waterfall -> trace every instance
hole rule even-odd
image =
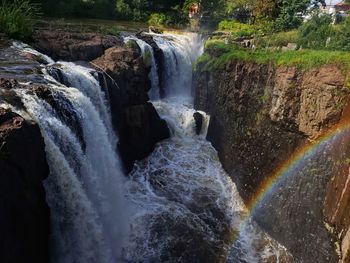
[[[149,93],[149,97],[153,100],[156,100],[160,98],[159,89],[160,89],[159,84],[158,67],[154,56],[154,52],[152,47],[144,41],[135,37],[129,36],[124,38],[124,42],[126,43],[131,40],[133,40],[137,43],[141,50],[145,63],[149,64],[150,62],[151,70],[149,74],[149,78],[151,82],[151,89]]]
[[[192,73],[192,65],[195,60],[203,51],[203,41],[200,36],[193,34],[178,35],[174,34],[150,34],[164,54],[164,66],[163,75],[166,96],[163,100],[152,101],[161,117],[166,120],[171,131],[171,138],[158,144],[152,154],[143,161],[137,162],[125,186],[128,199],[138,207],[138,212],[133,216],[129,238],[124,250],[124,259],[129,262],[238,262],[246,263],[255,262],[270,262],[272,256],[278,260],[286,254],[286,250],[261,231],[255,223],[249,220],[241,230],[242,222],[247,212],[243,202],[239,195],[235,185],[223,169],[216,151],[206,139],[206,133],[210,117],[202,111],[203,125],[201,134],[196,136],[193,103],[191,95]],[[144,43],[137,41],[141,49]]]
[[[199,35],[195,34],[174,35],[170,34],[160,35],[154,34],[154,40],[164,53],[164,66],[163,77],[165,84],[165,89],[166,97],[177,97],[181,96],[188,97],[191,95],[192,76],[192,64],[198,56],[199,57],[203,51],[203,40]]]
[[[159,100],[159,80],[157,64],[152,47],[136,37],[124,38],[125,42],[133,38],[139,45],[145,60],[151,57],[151,69],[149,77],[153,85],[150,93],[153,104],[162,118],[166,120],[171,131],[171,138],[157,144],[153,153],[145,159],[137,162],[129,177],[123,175],[119,158],[114,149],[118,140],[113,130],[107,93],[101,88],[94,70],[68,62],[55,63],[49,58],[44,58],[49,66],[43,71],[48,84],[43,91],[23,88],[16,91],[23,101],[29,114],[40,126],[45,142],[50,174],[45,183],[47,199],[51,212],[51,261],[55,263],[73,263],[156,262],[272,262],[271,258],[280,260],[286,255],[285,249],[265,234],[249,219],[242,228],[242,222],[246,217],[247,212],[234,184],[222,167],[216,151],[206,139],[206,133],[210,117],[201,111],[203,126],[198,136],[195,131],[193,100],[191,96],[192,70],[193,61],[203,52],[203,39],[196,34],[150,34],[164,55],[162,78],[164,82],[165,98]],[[21,45],[15,47],[37,55],[41,54]],[[59,70],[59,77],[49,69],[53,66]]]
[[[107,262],[120,262],[122,242],[127,233],[127,216],[128,206],[123,194],[123,185],[126,179],[122,171],[121,164],[115,150],[117,138],[113,131],[108,100],[94,76],[95,71],[72,63],[61,62],[57,64],[60,69],[67,85],[60,84],[46,73],[46,78],[50,83],[48,87],[50,98],[43,97],[26,89],[21,89],[17,91],[32,118],[39,124],[45,141],[47,158],[51,173],[45,183],[48,204],[51,212],[51,261],[59,263],[79,262],[84,263]]]

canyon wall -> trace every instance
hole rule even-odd
[[[207,71],[198,64],[194,80],[195,108],[209,113],[211,117],[207,138],[217,150],[224,168],[234,180],[243,199],[248,203],[260,189],[260,184],[275,173],[296,151],[304,148],[341,120],[347,107],[350,92],[346,86],[346,80],[341,69],[334,66],[326,66],[313,70],[305,71],[292,67],[277,67],[271,64],[260,64],[238,60],[229,62],[223,69]],[[350,141],[346,136],[337,141],[316,147],[316,153],[309,157],[303,156],[284,173],[271,194],[267,195],[254,211],[254,217],[261,227],[282,244],[299,260],[305,262],[339,262],[334,243],[338,238],[344,242],[349,225],[349,194],[348,183],[349,165],[346,161]],[[340,208],[334,217],[334,208],[338,203]],[[349,241],[345,241],[342,251],[346,251]]]

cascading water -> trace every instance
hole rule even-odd
[[[144,60],[146,63],[151,65],[151,70],[149,74],[149,78],[151,82],[151,89],[149,93],[149,95],[152,100],[156,100],[160,98],[159,89],[159,84],[158,69],[154,55],[154,53],[153,49],[150,45],[143,41],[135,37],[129,36],[124,38],[124,42],[126,43],[131,40],[134,40],[139,46],[141,50]]]
[[[209,117],[203,113],[204,121],[201,134],[196,136],[193,103],[191,96],[192,72],[192,62],[203,52],[203,42],[197,34],[175,35],[166,34],[162,35],[152,34],[155,41],[164,53],[164,73],[166,99],[153,102],[158,112],[167,122],[172,134],[171,138],[158,144],[154,152],[146,159],[136,164],[126,185],[127,198],[139,207],[139,212],[133,216],[128,244],[124,249],[124,258],[129,262],[242,262],[250,263],[257,262],[278,262],[287,256],[285,249],[267,236],[250,220],[244,221],[247,212],[235,186],[222,167],[215,150],[205,138]],[[144,50],[142,40],[138,40],[140,47]]]
[[[196,136],[193,103],[191,96],[192,62],[203,52],[203,42],[198,35],[152,34],[154,40],[164,54],[163,78],[166,98],[152,102],[158,112],[167,122],[172,134],[171,138],[159,143],[153,153],[143,161],[137,162],[128,180],[122,173],[119,159],[115,151],[117,138],[113,131],[107,93],[103,92],[93,70],[71,63],[59,62],[54,65],[60,69],[62,84],[49,75],[50,67],[43,71],[49,84],[43,94],[22,88],[17,91],[30,114],[40,125],[46,145],[46,151],[51,173],[45,184],[52,222],[51,251],[52,262],[62,263],[79,262],[203,262],[280,262],[286,255],[285,250],[267,236],[249,219],[242,224],[247,212],[234,184],[222,168],[215,150],[205,138],[209,117],[205,113],[201,113],[204,119],[201,134]],[[151,46],[139,39],[131,37],[139,44],[145,59],[151,54],[151,72],[149,76],[152,82],[151,99],[159,99],[159,84],[157,64]],[[15,47],[35,54],[39,53],[21,45]],[[49,58],[45,57],[48,64],[55,63]]]
[[[70,63],[61,62],[57,64],[60,69],[67,85],[60,84],[46,73],[45,77],[50,83],[44,92],[49,96],[40,96],[40,90],[34,93],[30,90],[24,89],[16,90],[30,115],[40,126],[45,142],[50,174],[45,183],[47,198],[51,213],[51,261],[60,263],[73,262],[90,263],[101,262],[119,262],[121,255],[122,240],[126,233],[127,226],[126,217],[128,207],[124,199],[122,187],[126,179],[122,171],[120,162],[115,150],[117,139],[113,131],[108,101],[98,82],[93,76],[95,72],[90,69]]]

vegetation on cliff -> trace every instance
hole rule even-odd
[[[26,38],[32,33],[32,28],[34,21],[38,14],[38,6],[32,3],[28,0],[13,0],[15,1],[7,0],[2,0],[0,3],[0,33],[4,33],[9,36],[15,38],[21,39]]]
[[[201,70],[205,70],[222,69],[231,61],[235,60],[252,61],[260,64],[273,63],[279,66],[295,66],[301,69],[307,70],[325,65],[335,64],[341,67],[345,70],[350,69],[350,52],[340,51],[312,50],[298,50],[280,51],[261,49],[254,50],[243,48],[235,44],[227,44],[223,41],[218,40],[214,41],[207,41],[206,46],[206,52],[198,60],[196,64],[196,69]]]

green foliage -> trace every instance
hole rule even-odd
[[[277,30],[285,30],[294,29],[298,27],[302,24],[303,20],[303,15],[306,14],[307,10],[310,5],[310,0],[280,0],[280,12],[275,22],[275,27],[276,25]]]
[[[334,28],[335,34],[332,40],[331,39],[329,46],[327,47],[334,50],[336,49],[337,50],[350,51],[350,17],[348,17],[345,22],[335,29]]]
[[[224,20],[220,22],[218,26],[218,30],[231,32],[232,36],[237,37],[249,37],[257,33],[257,28],[251,25],[237,22],[235,21]]]
[[[167,25],[169,23],[170,19],[166,14],[162,13],[154,13],[150,15],[148,22],[151,25],[157,25],[155,26],[163,25]]]
[[[300,41],[300,45],[306,48],[321,49],[326,47],[328,39],[333,36],[335,32],[331,24],[332,22],[332,16],[325,14],[316,12],[311,18],[311,19],[302,25],[299,29]]]
[[[223,42],[217,41],[211,41],[206,44],[206,51],[197,64],[197,69],[202,71],[220,69],[224,68],[230,61],[236,60],[251,61],[260,64],[265,64],[272,63],[279,66],[295,66],[302,69],[307,70],[333,64],[342,67],[347,70],[350,69],[350,52],[318,50],[302,50],[282,52],[277,52],[262,50],[258,50],[254,51],[242,48],[235,45],[227,45]]]
[[[148,23],[149,24],[155,26],[180,26],[185,24],[188,23],[188,19],[186,15],[184,15],[181,11],[177,12],[175,11],[169,11],[171,12],[163,13],[152,13],[149,18]]]
[[[266,36],[264,36],[256,38],[256,43],[255,41],[256,46],[260,48],[275,47],[280,47],[287,46],[289,42],[290,43],[300,43],[299,34],[300,33],[296,30],[291,30],[293,31],[281,32]]]
[[[116,0],[116,13],[118,18],[127,20],[144,21],[146,20],[148,15],[145,11],[147,6],[147,0]]]
[[[10,37],[19,39],[23,39],[27,38],[31,35],[34,22],[34,20],[38,15],[39,11],[38,6],[32,3],[28,0],[2,0],[0,3],[0,32],[4,33]]]

